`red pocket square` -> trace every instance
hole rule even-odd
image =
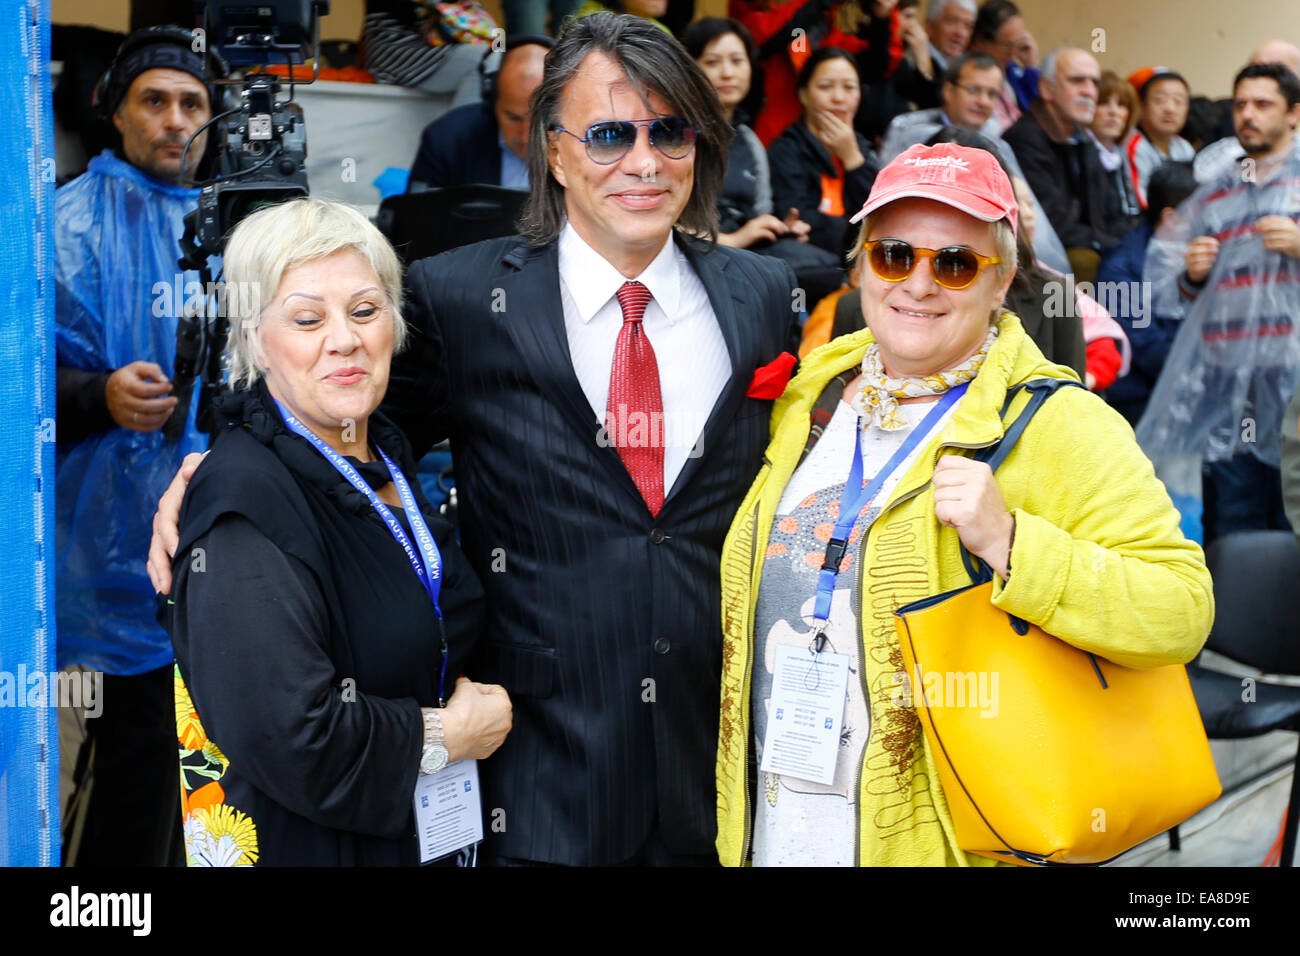
[[[783,393],[791,377],[792,371],[797,361],[796,356],[788,352],[782,352],[776,359],[766,365],[756,369],[746,394],[748,397],[767,400],[776,399]]]

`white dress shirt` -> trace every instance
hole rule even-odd
[[[664,490],[666,498],[687,460],[703,453],[697,445],[707,421],[732,371],[726,344],[704,286],[671,236],[656,257],[635,280],[645,285],[653,296],[642,319],[643,330],[656,355],[663,403]],[[576,377],[592,408],[598,426],[605,421],[614,348],[624,321],[615,293],[628,279],[577,234],[567,222],[558,241],[558,264],[564,317],[570,353]]]

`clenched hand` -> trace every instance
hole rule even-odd
[[[989,464],[955,455],[945,455],[936,465],[933,475],[935,514],[941,524],[956,529],[963,544],[972,554],[982,559],[1005,581],[1009,574],[1011,542],[1014,520],[1007,508]]]

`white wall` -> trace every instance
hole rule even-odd
[[[1300,4],[1293,0],[1016,0],[1043,54],[1056,45],[1069,44],[1092,50],[1095,30],[1102,30],[1106,50],[1095,54],[1103,70],[1110,69],[1124,76],[1143,66],[1164,65],[1185,75],[1195,93],[1215,97],[1230,96],[1232,78],[1260,42],[1278,37],[1300,44]]]

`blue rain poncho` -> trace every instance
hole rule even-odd
[[[1201,465],[1247,453],[1275,468],[1279,467],[1283,416],[1300,380],[1300,259],[1265,249],[1255,223],[1266,214],[1300,220],[1300,149],[1293,148],[1274,171],[1254,173],[1234,166],[1203,185],[1179,207],[1174,221],[1159,230],[1148,248],[1143,277],[1151,292],[1149,313],[1179,319],[1181,324],[1137,432],[1138,442],[1153,461],[1182,516],[1185,535],[1202,541]],[[1220,240],[1219,252],[1206,280],[1199,288],[1186,282],[1185,251],[1192,238],[1209,235]]]
[[[207,440],[194,427],[195,402],[191,402],[186,431],[180,441],[165,441],[161,429],[145,434],[114,426],[59,451],[56,461],[56,595],[59,667],[80,664],[117,675],[139,674],[169,664],[174,657],[169,638],[155,620],[155,597],[145,569],[152,522],[158,501],[187,453],[206,448]],[[199,274],[178,269],[183,216],[196,207],[198,191],[160,182],[107,151],[91,160],[87,172],[55,192],[57,364],[101,373],[115,370],[137,360],[156,362],[172,378],[178,318],[190,292],[198,292]]]

